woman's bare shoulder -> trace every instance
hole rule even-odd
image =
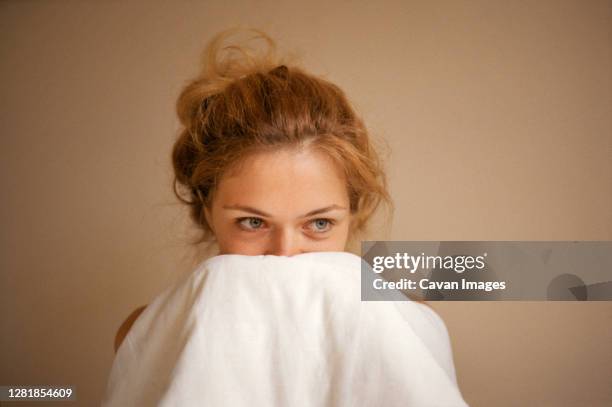
[[[115,354],[119,348],[125,337],[128,333],[131,327],[138,317],[145,309],[147,305],[143,305],[135,309],[126,319],[121,325],[118,330],[116,334],[114,346]]]

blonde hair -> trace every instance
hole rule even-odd
[[[182,127],[173,148],[172,159],[175,176],[173,183],[174,192],[179,200],[189,206],[191,217],[201,229],[201,234],[195,243],[213,240],[214,235],[204,215],[204,207],[210,208],[215,189],[224,174],[247,155],[258,151],[290,147],[313,148],[326,153],[343,170],[346,177],[352,217],[350,237],[354,238],[366,232],[366,224],[382,202],[392,211],[393,207],[381,161],[364,124],[354,111],[343,91],[333,83],[306,72],[298,66],[278,58],[275,41],[262,31],[251,28],[246,31],[256,34],[250,39],[263,39],[268,45],[265,55],[257,55],[252,48],[235,44],[223,46],[224,40],[242,29],[233,27],[214,36],[205,48],[200,72],[181,91],[176,104],[177,113]]]

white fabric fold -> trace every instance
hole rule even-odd
[[[360,300],[361,257],[347,252],[312,252],[289,257],[222,255],[205,260],[191,273],[159,294],[137,319],[115,356],[102,407],[270,406],[467,406],[458,389],[448,331],[442,319],[428,306],[412,301],[365,302]]]

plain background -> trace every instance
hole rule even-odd
[[[487,1],[211,1],[21,1],[0,1],[1,153],[2,213],[0,295],[0,384],[76,384],[79,400],[71,406],[99,405],[113,359],[113,338],[120,323],[139,305],[145,304],[198,261],[198,253],[186,243],[191,231],[187,215],[172,195],[169,153],[179,126],[173,106],[181,86],[196,73],[199,53],[213,34],[236,23],[263,28],[277,40],[281,51],[298,52],[306,68],[335,82],[348,93],[374,135],[388,141],[392,153],[387,165],[397,211],[390,231],[371,238],[397,240],[612,240],[612,2],[593,0]],[[450,330],[460,388],[471,406],[603,406],[612,403],[612,302],[570,303],[463,303],[433,303]]]

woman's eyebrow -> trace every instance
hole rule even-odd
[[[335,204],[334,204],[326,207],[325,207],[311,211],[304,215],[300,216],[301,217],[307,217],[327,212],[336,209],[342,210],[346,210],[346,208]]]
[[[262,216],[266,217],[270,217],[273,215],[267,214],[267,213],[252,207],[243,205],[224,205],[223,207],[224,209],[237,210],[241,210],[246,212],[250,212]]]
[[[234,209],[252,213],[265,217],[272,217],[272,215],[258,209],[249,206],[241,205],[224,205],[223,208],[226,209]],[[305,214],[299,217],[302,218],[307,217],[327,212],[335,209],[344,210],[347,208],[334,204],[322,208],[316,209]]]

